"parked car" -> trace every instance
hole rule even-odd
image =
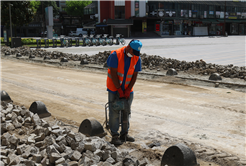
[[[76,32],[76,36],[82,37],[83,35],[87,35],[87,30],[86,30],[82,28],[77,28]]]
[[[71,37],[76,36],[76,31],[70,31],[69,36]]]
[[[41,37],[47,37],[47,31],[43,32],[41,32]]]

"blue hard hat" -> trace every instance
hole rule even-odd
[[[142,43],[138,40],[132,40],[129,44],[130,46],[133,50],[134,55],[139,56],[140,55],[140,51],[142,47]]]

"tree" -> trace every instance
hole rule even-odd
[[[8,28],[10,27],[10,23],[9,6],[10,3],[14,5],[12,6],[11,7],[11,18],[12,24],[14,28],[15,32],[15,37],[16,35],[16,27],[18,26],[22,26],[28,24],[33,21],[35,14],[35,8],[31,5],[30,1],[2,1],[1,4],[1,25],[3,25],[7,27]]]
[[[39,1],[35,2],[38,4],[36,4],[37,10],[37,14],[38,14],[42,15],[46,12],[44,11],[46,7],[52,6],[53,8],[53,15],[54,17],[59,14],[59,8],[57,6],[55,1],[43,1],[39,2],[41,1],[37,2]],[[33,0],[32,2],[34,2]]]
[[[84,7],[85,7],[90,4],[92,3],[92,1],[88,1],[82,0],[80,1],[66,1],[66,7],[65,11],[66,11],[68,15],[75,16],[81,17],[80,18],[80,24],[82,21],[82,19],[84,15]]]
[[[41,2],[39,1],[31,0],[30,3],[30,4],[32,7],[33,8],[34,8],[36,14],[37,12],[37,10],[41,4]]]
[[[45,8],[51,6],[53,7],[53,17],[54,17],[59,14],[59,9],[56,4],[55,0],[36,0],[40,2],[39,6],[38,4],[37,13],[40,17],[41,15],[42,21],[44,24],[42,25],[43,27],[42,31],[44,31],[46,26],[45,25]]]

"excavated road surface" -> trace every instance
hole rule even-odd
[[[200,86],[179,85],[143,80],[138,79],[135,85],[134,101],[132,107],[131,123],[130,134],[134,136],[139,140],[143,140],[150,135],[146,134],[155,131],[172,135],[170,136],[181,138],[215,148],[237,156],[241,158],[245,158],[245,93],[235,91],[228,89]],[[62,119],[74,120],[78,125],[85,119],[89,117],[94,117],[103,125],[105,114],[104,107],[107,102],[106,79],[106,73],[102,72],[89,72],[79,70],[54,67],[50,65],[38,64],[1,59],[1,89],[6,91],[15,103],[25,105],[28,109],[32,102],[39,100],[44,102],[49,111],[52,115]]]

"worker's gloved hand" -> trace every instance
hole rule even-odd
[[[125,96],[124,97],[124,92],[123,92],[121,87],[117,89],[117,90],[119,94],[119,98],[124,98]]]
[[[124,92],[124,95],[126,99],[129,99],[130,95],[131,89],[127,88]]]

